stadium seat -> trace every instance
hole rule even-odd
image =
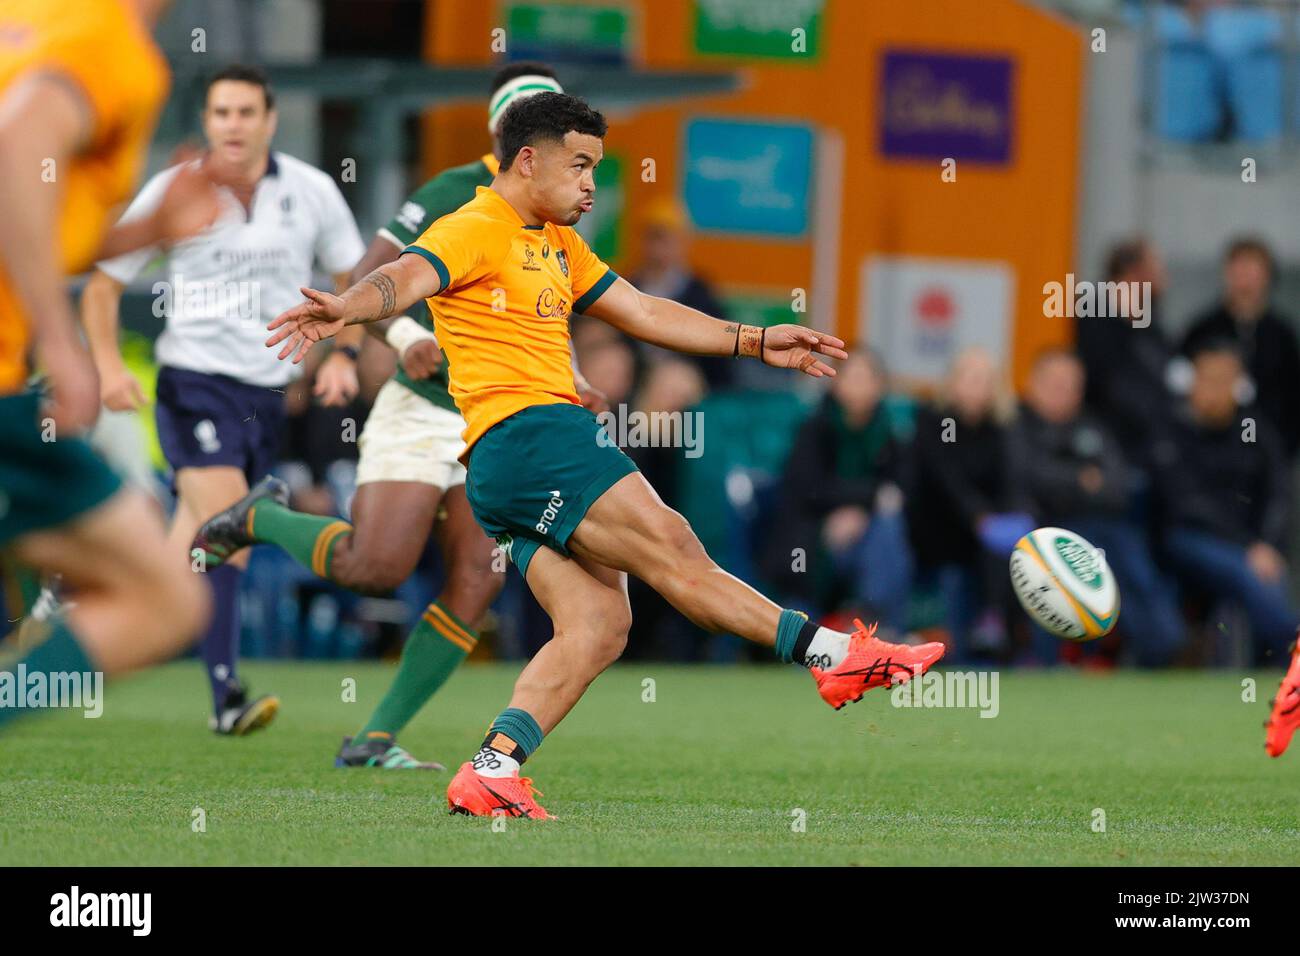
[[[1153,97],[1151,105],[1154,130],[1163,138],[1186,142],[1204,141],[1213,138],[1221,127],[1223,111],[1214,58],[1205,44],[1196,40],[1167,42],[1154,54],[1150,89]]]
[[[1277,12],[1271,10],[1241,6],[1217,6],[1206,10],[1202,22],[1202,34],[1206,44],[1214,56],[1224,61],[1230,61],[1250,52],[1262,48],[1279,49],[1283,39],[1283,22]]]
[[[1281,135],[1283,126],[1283,85],[1284,67],[1281,51],[1274,47],[1257,47],[1228,60],[1226,75],[1229,101],[1234,120],[1233,128],[1237,138],[1250,141],[1270,140]]]

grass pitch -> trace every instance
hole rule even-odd
[[[69,712],[21,722],[0,738],[0,865],[632,864],[907,864],[1294,865],[1300,845],[1295,805],[1300,783],[1300,747],[1276,761],[1264,756],[1261,726],[1279,674],[1257,673],[1257,702],[1243,702],[1241,672],[1099,675],[1003,672],[998,717],[981,719],[976,710],[896,709],[883,688],[836,714],[820,702],[807,675],[788,667],[727,668],[629,664],[606,673],[528,766],[558,822],[509,821],[496,833],[490,821],[445,813],[446,774],[333,769],[331,760],[343,734],[356,731],[394,671],[380,664],[248,664],[243,671],[256,690],[280,693],[284,708],[271,728],[243,739],[216,738],[206,728],[207,685],[196,662],[181,662],[111,687],[98,721]],[[456,765],[475,750],[490,719],[505,705],[519,665],[464,666],[400,738],[418,756]],[[356,678],[358,702],[342,701],[346,677]],[[206,832],[194,832],[195,808],[205,811]],[[645,678],[653,678],[655,702],[643,702]],[[1095,832],[1096,809],[1105,812],[1105,832]]]

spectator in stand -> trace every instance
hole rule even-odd
[[[1168,665],[1184,644],[1184,625],[1170,586],[1164,581],[1152,557],[1144,530],[1127,518],[1130,492],[1129,469],[1114,437],[1101,422],[1083,411],[1085,381],[1082,363],[1071,351],[1053,349],[1040,355],[1033,365],[1025,401],[1008,433],[1008,478],[1015,507],[1034,515],[1040,525],[1065,527],[1078,533],[1104,551],[1117,580],[1123,606],[1119,626],[1138,665],[1150,667]],[[1036,640],[1038,657],[1055,660],[1059,641]]]
[[[1127,461],[1146,479],[1154,439],[1168,430],[1173,414],[1173,397],[1166,382],[1169,366],[1176,353],[1164,333],[1160,302],[1167,280],[1164,264],[1155,248],[1143,238],[1116,243],[1107,257],[1106,280],[1139,290],[1146,310],[1140,325],[1132,316],[1076,318],[1077,349],[1086,373],[1085,405],[1105,424],[1118,441]],[[1130,295],[1129,313],[1135,313],[1136,304]]]
[[[840,365],[825,400],[799,430],[785,468],[781,494],[782,514],[773,518],[777,526],[768,541],[767,575],[787,593],[811,602],[819,609],[832,610],[845,602],[862,611],[865,619],[878,619],[883,628],[898,631],[905,627],[911,576],[911,561],[900,489],[902,454],[896,427],[882,401],[888,388],[885,370],[878,355],[859,349]],[[792,556],[799,552],[807,557],[802,564]]]
[[[633,609],[628,658],[698,659],[705,647],[694,627],[656,592],[638,578],[628,577],[629,600]],[[651,365],[635,398],[634,411],[650,416],[676,413],[684,416],[704,398],[707,389],[702,375],[695,363],[671,359]],[[669,507],[681,510],[680,472],[687,449],[679,445],[632,447],[625,449],[645,478]],[[663,438],[670,434],[665,428],[659,433]]]
[[[702,374],[694,363],[682,360],[666,360],[650,367],[635,397],[633,410],[644,414],[647,421],[653,422],[656,415],[684,415],[705,397],[707,386]],[[680,509],[680,467],[686,448],[671,446],[625,448],[651,485],[670,507]],[[700,437],[692,434],[693,439],[698,441]]]
[[[1272,654],[1274,663],[1286,661],[1285,648],[1294,635],[1300,618],[1288,597],[1284,551],[1289,528],[1291,478],[1288,462],[1275,428],[1242,406],[1237,397],[1245,366],[1233,343],[1206,341],[1193,358],[1194,376],[1188,398],[1168,436],[1157,447],[1166,548],[1172,565],[1185,583],[1221,599],[1240,603],[1249,620],[1259,658]]]
[[[621,336],[614,339],[598,339],[578,352],[578,364],[590,387],[602,393],[614,413],[619,414],[619,405],[627,403],[632,393],[636,379],[635,355],[629,342]]]
[[[725,321],[729,316],[709,283],[692,269],[688,260],[689,240],[686,215],[677,202],[661,198],[650,204],[646,212],[641,235],[641,262],[630,279],[642,293],[666,298]],[[638,342],[646,360],[651,363],[666,358],[690,361],[699,367],[709,387],[715,389],[733,383],[735,363],[725,358],[689,356],[671,352]]]
[[[1194,321],[1182,344],[1182,353],[1189,358],[1211,342],[1226,340],[1235,344],[1253,386],[1254,400],[1262,414],[1279,433],[1288,458],[1294,458],[1300,444],[1300,350],[1290,319],[1274,309],[1271,296],[1275,275],[1275,262],[1269,247],[1257,238],[1240,238],[1230,244],[1225,255],[1223,273],[1224,293],[1222,301]]]
[[[980,650],[992,651],[1004,643],[1005,625],[1001,609],[1008,592],[1006,567],[1014,541],[1033,528],[1032,518],[1005,514],[1007,493],[1005,433],[1010,414],[1009,402],[1000,393],[998,369],[989,353],[981,348],[969,348],[955,358],[938,402],[918,411],[915,437],[908,456],[907,523],[918,576],[936,582],[942,595],[950,638],[949,660],[966,660],[977,643]],[[995,543],[992,532],[996,524],[1011,521],[1015,529]]]

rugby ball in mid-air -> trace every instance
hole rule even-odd
[[[1119,596],[1116,582],[1103,553],[1079,535],[1063,528],[1043,527],[1028,533],[1017,542],[1010,559],[1010,578],[1017,597],[1028,614],[1046,630],[1064,639],[1086,641],[1102,637],[1114,628],[1119,612]]]

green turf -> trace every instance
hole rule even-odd
[[[1263,752],[1261,727],[1278,674],[1258,673],[1258,702],[1243,703],[1240,672],[1159,675],[1002,674],[999,717],[982,720],[974,710],[898,710],[883,689],[836,714],[820,702],[807,675],[788,667],[725,669],[628,663],[604,675],[528,766],[558,822],[509,821],[500,833],[488,821],[445,813],[445,774],[333,769],[332,758],[341,735],[356,730],[393,671],[374,664],[251,664],[244,671],[257,690],[279,692],[284,708],[273,727],[245,739],[218,739],[205,729],[206,684],[194,663],[176,664],[109,688],[104,717],[90,721],[68,713],[20,723],[0,739],[0,864],[1085,864],[1293,864],[1300,848],[1295,809],[1300,786],[1300,751],[1272,761]],[[465,666],[401,739],[416,754],[454,765],[474,751],[490,718],[506,703],[517,666]],[[341,700],[345,677],[356,678],[359,703]],[[206,833],[192,832],[194,808],[206,812]],[[1106,832],[1093,832],[1094,809],[1105,810]],[[645,678],[654,678],[655,702],[642,702]],[[796,808],[806,812],[806,831],[795,833]]]

